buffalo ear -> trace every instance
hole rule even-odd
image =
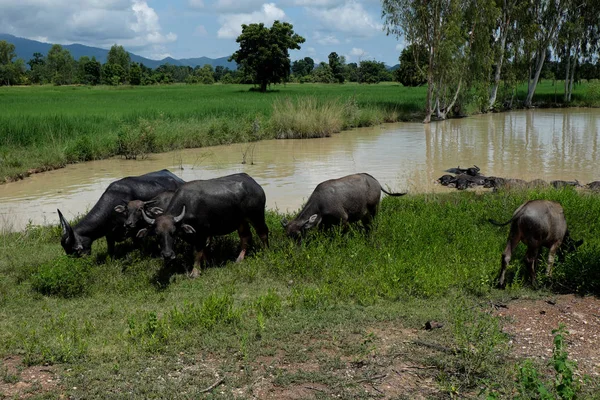
[[[182,224],[181,228],[182,228],[185,233],[190,234],[196,233],[196,230],[190,225],[186,224]]]
[[[137,238],[143,238],[147,236],[148,234],[148,230],[147,228],[143,228],[138,231],[136,235]]]
[[[114,207],[114,211],[118,213],[124,213],[126,211],[126,207],[123,205],[118,205]]]
[[[321,219],[320,219],[318,214],[313,214],[304,225],[303,228],[306,229],[310,229],[316,226],[320,223]]]
[[[152,207],[147,210],[148,213],[152,214],[152,216],[156,217],[163,214],[164,212],[164,210],[160,207]]]

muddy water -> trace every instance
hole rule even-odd
[[[424,125],[420,123],[402,123],[345,132],[330,138],[305,140],[271,140],[250,144],[238,144],[200,149],[192,149],[152,155],[147,160],[125,160],[117,158],[74,165],[58,170],[34,175],[22,181],[0,185],[0,232],[23,229],[27,223],[42,224],[58,223],[56,212],[57,207],[69,218],[86,211],[95,203],[110,182],[119,178],[167,168],[185,180],[206,179],[238,172],[247,172],[263,186],[267,194],[267,207],[284,211],[294,211],[303,203],[318,183],[324,180],[357,172],[369,172],[384,185],[395,191],[436,192],[453,190],[438,185],[435,181],[448,167],[478,165],[484,175],[531,179],[577,179],[583,183],[600,179],[600,109],[570,109],[523,111],[479,116]]]

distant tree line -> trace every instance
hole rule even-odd
[[[137,85],[167,84],[174,83],[191,83],[212,84],[216,82],[227,83],[238,83],[243,81],[243,76],[237,71],[221,66],[214,68],[209,64],[194,67],[164,64],[154,69],[148,67],[140,63],[131,62],[130,55],[122,46],[113,45],[108,54],[106,63],[102,64],[94,57],[83,56],[79,60],[75,60],[68,50],[57,44],[53,45],[46,55],[39,53],[34,53],[33,58],[26,62],[21,59],[17,59],[14,45],[5,41],[0,41],[0,85],[18,85],[41,84],[67,85],[72,84],[95,85],[120,85],[124,84]]]
[[[394,73],[388,70],[384,63],[373,60],[363,60],[358,63],[346,63],[345,56],[340,56],[335,52],[331,52],[328,57],[328,62],[322,62],[316,65],[313,59],[309,57],[292,62],[290,81],[302,83],[336,83],[353,82],[371,84],[394,80]]]

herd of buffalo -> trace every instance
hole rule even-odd
[[[174,243],[176,238],[181,238],[195,248],[195,259],[191,277],[197,277],[205,257],[204,250],[212,237],[231,233],[237,230],[242,246],[236,261],[243,260],[252,236],[250,225],[254,228],[264,246],[268,246],[268,229],[265,219],[266,195],[261,186],[249,175],[242,173],[206,180],[184,181],[166,169],[139,176],[124,178],[111,183],[91,210],[73,227],[57,209],[62,229],[61,244],[67,254],[79,256],[90,254],[92,242],[105,236],[109,255],[113,257],[116,242],[131,238],[142,238],[148,235],[156,235],[165,264],[176,258]],[[316,227],[325,228],[361,221],[367,233],[375,216],[382,192],[394,197],[406,194],[387,192],[374,177],[364,172],[322,182],[317,186],[296,218],[289,222],[281,221],[289,238],[300,240],[307,230]],[[503,253],[499,285],[504,286],[505,272],[513,250],[521,240],[528,246],[526,260],[532,284],[535,279],[535,264],[540,247],[549,247],[547,274],[550,274],[555,255],[558,250],[573,250],[582,243],[570,239],[562,207],[558,203],[545,200],[535,200],[524,203],[516,210],[511,219],[503,224],[490,220],[493,224],[511,226],[506,248]],[[453,168],[446,171],[457,175],[444,175],[438,180],[441,184],[463,189],[475,185],[497,188],[525,181],[481,176],[479,168],[475,166],[467,169]],[[553,186],[570,185],[572,182],[554,181]],[[593,182],[592,189],[600,188],[600,182]]]

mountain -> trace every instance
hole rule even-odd
[[[231,69],[237,69],[237,64],[234,62],[229,62],[228,57],[224,57],[213,59],[207,57],[191,58],[178,60],[170,57],[165,58],[161,60],[153,60],[134,54],[130,52],[131,61],[144,64],[146,66],[154,69],[163,64],[169,63],[173,65],[194,67],[209,64],[215,67],[220,66],[227,67]],[[0,40],[4,40],[15,45],[15,50],[17,58],[21,58],[26,62],[32,58],[34,53],[38,52],[46,55],[51,47],[52,43],[46,43],[14,36],[13,35],[0,33]],[[108,50],[79,44],[72,44],[70,45],[62,45],[62,47],[68,49],[72,55],[76,60],[83,56],[94,57],[101,63],[105,63],[108,55]]]

